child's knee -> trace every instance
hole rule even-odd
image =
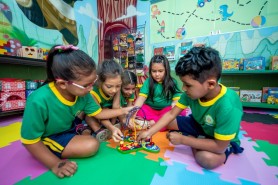
[[[200,151],[195,154],[195,159],[198,164],[202,167],[206,169],[213,169],[223,164],[225,160],[225,155],[211,153],[211,152],[204,151]]]
[[[87,149],[86,149],[89,156],[92,156],[96,154],[99,148],[99,143],[96,139],[92,137],[92,138],[86,145]]]

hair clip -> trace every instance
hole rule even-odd
[[[58,52],[66,51],[70,49],[74,50],[78,50],[79,48],[75,46],[71,45],[59,45],[61,46],[57,46],[53,49],[60,51]]]

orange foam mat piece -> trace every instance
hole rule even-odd
[[[159,157],[160,158],[164,160],[168,160],[170,158],[165,157],[165,155],[164,155],[167,150],[172,151],[174,150],[174,146],[171,146],[169,141],[166,138],[166,133],[168,132],[157,132],[152,138],[153,142],[160,148],[160,152],[159,153],[155,153],[149,152],[143,150],[137,151],[146,154],[146,156],[145,158],[155,161],[159,161]],[[116,147],[120,144],[118,143],[113,141],[113,139],[110,139],[107,146],[111,147],[116,149]],[[129,153],[133,155],[137,152],[135,152]],[[122,154],[125,155],[127,154]]]

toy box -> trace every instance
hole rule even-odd
[[[26,100],[13,100],[5,102],[4,102],[0,104],[0,111],[4,111],[3,112],[5,111],[16,110],[21,110],[25,108],[25,106]]]
[[[19,99],[25,99],[25,92],[23,91],[11,91],[9,92],[0,92],[0,99],[2,102],[7,101]]]
[[[256,57],[243,59],[243,69],[246,70],[265,70],[265,64],[266,66],[265,59],[266,58],[259,56],[261,57]]]
[[[38,49],[37,47],[23,46],[22,47],[22,56],[24,57],[37,59],[38,57]]]
[[[240,95],[240,87],[228,87],[233,90],[239,95]]]
[[[25,84],[26,90],[34,90],[38,88],[38,82],[29,80],[25,81]]]
[[[239,60],[237,59],[223,59],[222,64],[222,70],[225,71],[238,71],[239,69]]]
[[[267,102],[267,100],[268,96],[272,96],[278,98],[278,87],[263,87],[262,90],[262,102]]]
[[[270,67],[271,65],[270,69],[273,70],[278,70],[278,56],[272,56],[271,58],[271,62]]]
[[[0,92],[0,111],[6,111],[13,110],[24,109],[25,105],[25,92],[23,91],[19,91],[15,92],[13,91],[11,92]]]
[[[20,80],[16,79],[8,78],[3,78],[1,79],[0,80],[0,91],[20,91],[25,90],[25,81]]]
[[[275,96],[273,97],[278,98],[278,87],[272,87],[268,89],[268,95],[271,96]]]
[[[261,102],[262,92],[261,90],[240,90],[240,100],[243,102]]]

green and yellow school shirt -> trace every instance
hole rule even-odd
[[[181,96],[181,97],[176,105],[177,106],[182,109],[185,109],[186,107],[190,107],[192,114],[193,118],[200,124],[206,134],[216,139],[221,140],[230,140],[236,142],[240,144],[238,136],[240,128],[240,124],[243,113],[242,105],[240,101],[239,97],[236,92],[222,85],[221,86],[221,90],[219,95],[213,99],[207,102],[201,102],[200,99],[193,100],[184,93]]]
[[[104,93],[101,88],[100,88],[96,85],[97,86],[93,86],[93,90],[90,93],[95,97],[97,101],[103,109],[104,108],[112,108],[113,102],[113,97],[107,97]]]
[[[31,144],[35,143],[39,141],[43,138],[56,134],[64,132],[70,129],[73,121],[78,114],[83,110],[86,114],[90,116],[94,116],[101,112],[101,107],[97,104],[89,93],[82,97],[76,97],[74,102],[70,102],[63,97],[56,88],[53,81],[48,84],[41,87],[34,92],[28,97],[26,105],[24,112],[21,130],[21,139],[22,143],[27,144]]]
[[[154,86],[154,93],[153,102],[152,99],[148,96],[149,94],[149,78],[148,78],[144,81],[143,85],[140,90],[139,96],[142,96],[146,98],[145,104],[146,104],[153,108],[153,109],[160,110],[168,106],[171,106],[172,102],[172,101],[177,100],[179,99],[181,94],[179,90],[180,89],[176,89],[176,92],[172,95],[171,99],[167,99],[163,94],[163,87],[162,83],[155,83]],[[177,87],[177,83],[174,79],[174,81]]]
[[[134,102],[135,98],[135,94],[134,93],[128,98],[124,97],[122,93],[120,95],[120,104],[122,107],[126,107],[129,101],[130,102]]]

